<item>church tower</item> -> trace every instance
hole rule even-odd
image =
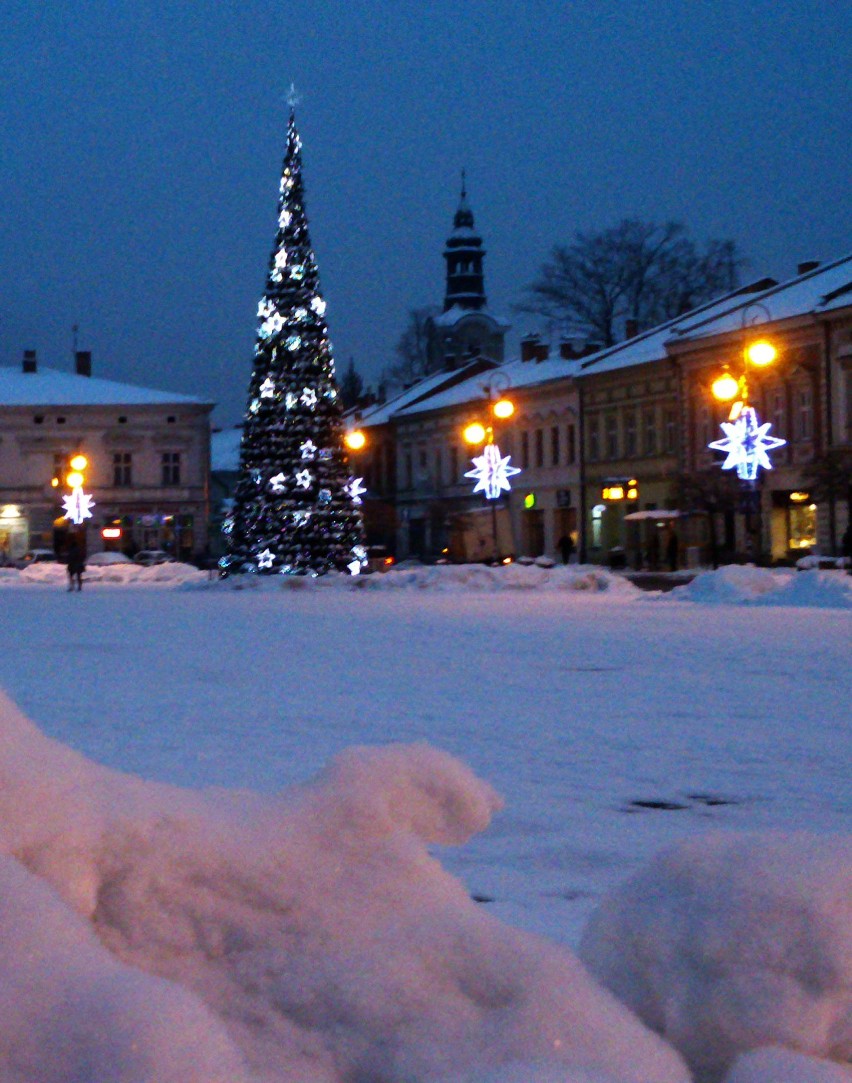
[[[446,290],[443,308],[444,313],[455,305],[462,309],[473,310],[483,309],[486,305],[483,264],[485,254],[480,237],[474,228],[474,217],[467,200],[465,171],[462,171],[462,184],[460,202],[454,217],[453,231],[449,237],[443,254],[446,261]]]
[[[446,286],[442,313],[427,320],[428,349],[432,371],[457,369],[476,357],[484,357],[499,363],[503,361],[505,335],[511,324],[488,311],[484,283],[484,248],[474,223],[474,215],[468,202],[465,174],[463,170],[460,200],[453,221],[453,229],[446,242],[443,254],[446,264]]]

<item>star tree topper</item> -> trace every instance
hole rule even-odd
[[[502,491],[509,492],[511,488],[508,478],[522,472],[519,468],[510,465],[511,456],[502,457],[499,447],[495,444],[485,444],[482,455],[472,459],[475,469],[465,473],[464,477],[470,477],[478,480],[473,492],[483,491],[487,499],[497,499]]]
[[[709,448],[725,452],[728,456],[722,464],[722,470],[734,469],[741,480],[752,481],[756,480],[758,468],[773,469],[767,451],[786,445],[785,439],[767,435],[772,423],[760,424],[754,407],[744,407],[735,420],[720,423],[726,438],[709,443]]]
[[[82,524],[85,519],[94,517],[91,509],[96,505],[91,496],[84,493],[79,486],[73,489],[71,493],[63,498],[63,505],[66,517],[76,525]]]

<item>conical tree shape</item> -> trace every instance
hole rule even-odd
[[[300,140],[291,111],[280,189],[276,243],[270,259],[266,290],[258,308],[259,324],[241,448],[241,464],[233,511],[225,523],[229,553],[219,562],[223,575],[250,572],[265,574],[322,574],[332,569],[355,570],[365,559],[359,488],[348,470],[343,441],[342,406],[338,390],[315,257],[312,251],[304,205]]]

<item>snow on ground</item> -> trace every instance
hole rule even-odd
[[[700,1083],[719,1083],[738,1054],[765,1046],[784,1046],[834,1061],[852,1059],[852,835],[815,835],[802,832],[785,835],[702,835],[665,852],[607,896],[584,931],[579,954],[596,976],[656,1031],[667,1037],[686,1057]]]
[[[195,573],[181,590],[88,581],[81,595],[64,592],[63,570],[43,572],[39,584],[21,585],[37,568],[1,577],[0,683],[48,735],[103,763],[169,785],[224,786],[270,793],[303,784],[327,762],[350,746],[424,741],[459,758],[507,802],[492,824],[464,845],[441,851],[437,864],[431,834],[408,831],[404,841],[382,842],[411,871],[420,895],[402,874],[402,899],[410,909],[390,940],[441,961],[438,977],[476,1008],[478,1023],[499,1018],[499,1007],[482,1008],[465,969],[502,960],[514,983],[511,1006],[497,1028],[504,1049],[525,1063],[499,1069],[471,1063],[456,1066],[463,1083],[598,1083],[601,1065],[590,1065],[591,1074],[528,1063],[540,1059],[542,1045],[529,1044],[523,989],[538,987],[539,965],[506,963],[506,943],[535,943],[494,924],[494,917],[572,947],[603,894],[621,884],[665,845],[715,832],[806,829],[819,835],[848,830],[852,619],[836,601],[823,607],[677,602],[675,594],[651,597],[600,570],[508,568],[562,584],[586,577],[584,589],[502,589],[486,586],[479,570],[450,590],[452,569],[415,569],[339,583],[265,580],[254,589],[209,585],[204,573]],[[79,876],[74,850],[52,883],[102,883],[112,877],[134,926],[108,933],[113,955],[127,964],[145,955],[152,944],[157,979],[176,978],[212,1008],[186,942],[205,942],[205,958],[237,954],[253,974],[265,936],[205,939],[219,918],[247,900],[248,927],[286,920],[300,928],[298,907],[283,916],[258,886],[279,848],[299,877],[305,874],[282,839],[293,820],[273,820],[268,807],[296,806],[313,789],[285,797],[176,796],[170,790],[161,801],[189,810],[163,825],[150,795],[124,820],[98,810],[97,822],[110,821],[93,882]],[[359,997],[338,983],[330,957],[325,971],[341,998],[332,1011],[362,999],[388,978],[383,991],[404,988],[408,963],[389,979],[368,950],[358,957]],[[349,896],[370,891],[369,862],[364,838],[355,841],[351,884],[341,872],[333,912],[343,928],[360,911]],[[461,921],[466,935],[436,948],[428,937],[446,928],[426,912],[435,903],[448,908],[452,922]],[[766,1083],[765,1063],[742,1060],[736,1083]],[[556,990],[571,986],[572,957],[557,948]],[[177,946],[168,941],[177,918],[167,902],[176,893],[192,905],[180,911]],[[203,1016],[202,1006],[192,1027],[216,1037],[220,1019]],[[483,949],[475,961],[458,946],[469,942],[468,922]],[[402,1041],[387,1056],[428,1058]],[[51,794],[29,806],[36,823]],[[411,590],[393,586],[392,574],[409,577]],[[225,882],[226,906],[209,884]],[[219,971],[210,989],[230,988]],[[67,896],[84,915],[86,897]],[[234,872],[233,860],[249,859],[244,873]],[[225,1020],[232,1041],[241,1021]],[[438,589],[419,588],[434,575]]]
[[[689,1075],[678,1055],[590,977],[569,950],[505,926],[476,903],[427,851],[427,845],[459,844],[487,824],[500,803],[493,790],[454,758],[423,745],[348,750],[312,782],[275,797],[184,791],[105,770],[40,734],[6,699],[0,699],[0,821],[2,825],[0,983],[8,1000],[0,1014],[0,1077],[34,1081],[255,1083],[448,1082],[516,1066],[531,1082],[544,1073],[618,1083],[686,1083]]]
[[[747,604],[791,607],[852,608],[852,577],[844,570],[830,570],[782,571],[759,568],[752,565],[730,565],[711,572],[700,573],[691,583],[675,587],[670,596],[674,600],[714,604]]]

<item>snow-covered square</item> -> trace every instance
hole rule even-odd
[[[852,579],[841,572],[772,573],[730,568],[668,595],[647,594],[602,571],[530,568],[415,569],[355,580],[247,580],[234,587],[181,568],[90,568],[82,594],[65,592],[61,565],[3,573],[0,682],[11,702],[2,706],[3,1046],[0,1080],[240,1083],[427,1083],[512,1081],[657,1083],[730,1078],[731,1083],[847,1080],[852,1043],[849,848]]]

